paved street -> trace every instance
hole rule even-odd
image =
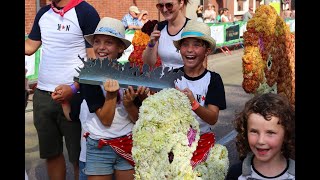
[[[253,95],[245,93],[243,89],[241,84],[243,79],[242,74],[242,62],[243,48],[237,50],[231,51],[232,55],[225,55],[222,53],[217,53],[211,56],[208,61],[208,69],[215,71],[220,74],[224,83],[225,87],[227,105],[227,109],[220,111],[218,123],[214,125],[213,131],[215,132],[217,143],[223,144],[227,147],[229,155],[230,165],[235,163],[239,161],[238,158],[234,138],[236,135],[232,122],[235,116],[235,112],[237,112],[241,110],[245,102],[250,99]]]
[[[227,146],[229,153],[230,165],[238,161],[238,159],[234,142],[234,138],[236,134],[232,125],[232,121],[234,118],[234,114],[242,108],[244,104],[252,95],[245,93],[241,86],[242,80],[242,67],[241,58],[243,54],[243,49],[239,49],[231,52],[231,55],[226,55],[220,52],[211,55],[208,59],[208,69],[215,71],[220,74],[223,80],[225,87],[227,103],[227,109],[220,112],[218,123],[214,127],[214,131],[216,135],[216,141]],[[32,94],[29,99],[28,107],[27,107],[25,115],[25,167],[30,180],[48,180],[46,168],[43,160],[39,158],[37,134],[33,124],[32,99]],[[73,169],[70,163],[67,163],[67,180],[73,180]],[[63,150],[66,157],[67,157],[66,149]]]

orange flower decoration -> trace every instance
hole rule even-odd
[[[277,15],[275,9],[269,5],[262,5],[257,9],[253,18],[248,21],[247,26],[247,31],[243,34],[245,48],[243,58],[242,56],[243,70],[243,81],[242,86],[245,92],[255,94],[270,92],[272,92],[284,95],[288,98],[293,106],[295,102],[295,38],[293,33],[291,33],[289,28],[281,17]]]
[[[132,40],[132,45],[134,46],[134,50],[130,55],[128,59],[131,64],[131,66],[139,66],[140,68],[141,69],[144,63],[143,64],[142,56],[143,52],[145,49],[150,39],[150,36],[140,30],[136,30],[134,34],[134,36]],[[157,67],[161,65],[161,61],[159,56],[157,59],[156,65],[155,66]]]

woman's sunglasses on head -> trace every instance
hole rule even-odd
[[[166,9],[171,10],[172,9],[174,4],[171,2],[169,3],[164,3],[166,4],[160,3],[156,4],[157,9],[159,10],[163,10],[164,7],[166,7]]]

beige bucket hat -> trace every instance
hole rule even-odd
[[[92,46],[93,44],[93,39],[94,35],[99,34],[103,35],[107,35],[115,37],[121,40],[125,45],[125,49],[127,49],[131,44],[131,42],[129,40],[125,39],[125,29],[123,24],[120,20],[108,17],[103,17],[98,24],[96,29],[94,33],[93,34],[85,35],[84,37]]]
[[[130,6],[129,9],[129,11],[132,11],[138,14],[140,14],[140,12],[137,6]]]
[[[183,39],[191,37],[197,38],[205,41],[209,43],[212,51],[214,50],[216,46],[216,42],[211,36],[211,30],[209,26],[205,23],[194,20],[189,20],[186,25],[182,32],[181,37],[179,40],[173,41],[174,45],[177,49],[180,49],[180,41]]]

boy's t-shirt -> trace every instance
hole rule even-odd
[[[134,124],[129,118],[128,113],[123,105],[123,95],[124,89],[122,88],[119,89],[115,114],[113,121],[110,127],[103,125],[100,120],[95,113],[97,109],[101,108],[104,105],[106,93],[103,86],[98,85],[80,84],[79,94],[74,95],[70,102],[71,106],[70,118],[75,121],[81,120],[82,124],[85,128],[90,134],[89,136],[93,139],[107,139],[119,137],[129,134],[132,130]],[[137,97],[134,102],[137,107],[141,105]],[[84,101],[87,106],[83,107],[84,105]],[[88,118],[85,120],[79,118]]]
[[[287,165],[286,169],[283,172],[276,176],[272,177],[267,177],[263,175],[256,170],[253,165],[253,160],[254,156],[252,152],[250,152],[244,160],[242,164],[242,175],[237,179],[240,180],[245,180],[249,179],[256,180],[254,179],[265,180],[295,180],[295,161],[291,159],[287,159]]]
[[[196,77],[190,77],[187,75],[185,73],[181,80],[176,80],[175,84],[179,89],[183,89],[188,88],[192,91],[195,98],[201,106],[206,106],[209,104],[217,106],[221,110],[222,110],[226,109],[226,103],[225,92],[223,82],[221,77],[218,73],[209,71],[206,69],[200,76]],[[193,114],[196,118],[199,123],[200,129],[200,135],[205,133],[208,132],[212,132],[211,125],[201,119],[196,113],[192,112]],[[183,67],[173,70],[176,71],[181,70],[183,73]]]

